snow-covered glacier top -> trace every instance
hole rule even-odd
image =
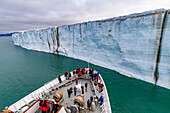
[[[12,37],[15,45],[18,45],[24,48],[29,49],[47,52],[59,54],[78,59],[84,60],[92,63],[98,65],[118,71],[126,75],[130,76],[146,81],[153,83],[157,83],[162,86],[170,88],[170,75],[168,75],[170,72],[170,68],[168,65],[170,62],[170,44],[166,41],[170,41],[169,21],[170,19],[169,14],[170,10],[160,9],[159,10],[149,11],[141,13],[118,17],[102,20],[85,22],[72,25],[66,25],[59,27],[55,27],[39,30],[33,30],[21,32],[13,35]],[[159,59],[158,55],[160,56],[160,61]],[[158,79],[158,81],[154,79]]]

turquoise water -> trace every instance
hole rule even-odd
[[[0,37],[0,110],[4,109],[5,106],[10,105],[40,87],[45,83],[55,78],[59,75],[61,75],[66,71],[70,71],[79,67],[86,67],[87,63],[86,62],[53,54],[46,53],[27,50],[17,46],[14,46],[11,37]],[[170,112],[170,90],[156,86],[152,84],[124,76],[123,76],[116,72],[108,69],[93,65],[89,65],[94,68],[100,72],[105,82],[108,91],[112,109],[113,113],[166,113]]]

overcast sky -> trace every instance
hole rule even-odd
[[[53,26],[59,26],[69,24],[84,22],[88,21],[93,20],[105,19],[114,17],[121,16],[133,13],[139,13],[145,11],[157,9],[161,8],[170,9],[170,0],[0,0],[0,34],[5,33],[24,30],[35,29],[47,28]]]

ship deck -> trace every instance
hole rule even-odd
[[[85,88],[84,86],[84,91],[83,100],[82,97],[78,97],[77,98],[79,100],[75,100],[79,103],[84,104],[84,105],[78,108],[82,109],[81,113],[106,113],[111,113],[111,110],[110,103],[105,84],[100,74],[99,73],[99,77],[98,84],[103,84],[104,85],[103,90],[100,94],[99,92],[99,88],[96,82],[96,86],[95,87],[94,83],[95,82],[91,80],[91,78],[88,73],[88,68],[86,68],[87,72],[87,74],[81,75],[79,79],[78,87],[79,91],[77,91],[77,95],[75,96],[74,95],[74,90],[69,99],[68,95],[67,89],[73,88],[73,91],[76,84],[75,78],[79,76],[76,73],[74,76],[72,71],[71,74],[72,75],[71,80],[66,80],[65,76],[64,75],[60,76],[62,81],[62,83],[59,83],[58,77],[49,82],[45,84],[44,85],[28,95],[18,101],[10,106],[9,109],[12,111],[20,113],[41,113],[40,109],[39,108],[39,101],[46,98],[50,106],[51,111],[52,109],[52,104],[54,104],[50,102],[54,102],[53,95],[57,91],[61,91],[60,94],[55,94],[55,96],[60,95],[60,97],[58,97],[61,99],[59,105],[60,103],[63,107],[60,107],[61,113],[65,112],[64,108],[66,109],[66,112],[68,110],[67,105],[68,107],[74,105],[74,100],[76,97],[77,96],[81,95],[82,96],[81,89],[81,85],[85,86],[85,83],[88,83],[87,91],[86,93]],[[100,98],[102,94],[104,101],[103,99],[103,104],[100,106],[97,98],[92,100],[96,102],[93,102],[93,105],[94,111],[92,112],[92,110],[90,111],[87,110],[87,101],[92,95],[94,98],[94,95]],[[94,70],[94,74],[98,72]],[[61,98],[62,96],[63,94],[63,98]],[[99,86],[102,87],[101,85]]]
[[[74,86],[76,85],[76,81],[74,79],[72,80],[66,80],[62,82],[63,83],[57,85],[52,88],[55,91],[51,92],[48,96],[48,99],[52,99],[53,97],[53,92],[58,91],[64,92],[63,93],[63,95],[64,101],[59,104],[63,105],[64,108],[66,108],[66,107],[74,104],[74,100],[78,95],[82,95],[81,89],[80,91],[77,91],[76,95],[75,97],[74,92]],[[93,85],[94,81],[92,81],[89,79],[80,78],[79,80],[78,78],[78,85],[82,86],[80,85],[83,85],[84,87],[85,83],[88,83],[87,89],[87,93],[85,90],[85,86],[84,89],[84,106],[82,107],[87,108],[87,102],[88,98],[90,101],[90,97],[95,95],[95,91],[91,89],[94,87],[97,87]],[[85,110],[81,113],[101,113],[100,105],[98,103],[95,107],[95,111],[91,112],[93,111],[89,111]],[[71,95],[71,98],[68,97],[67,89],[70,89],[72,86],[73,90],[73,91]],[[72,83],[67,86],[63,86],[67,83],[68,83],[70,82]],[[37,113],[41,113],[40,109],[39,111],[38,109]],[[99,92],[98,94],[102,95],[102,93],[100,94]],[[52,106],[49,107],[52,109]],[[99,96],[98,98],[100,98]],[[94,99],[93,100],[94,102]]]

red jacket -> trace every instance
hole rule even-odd
[[[104,86],[101,84],[99,84],[99,88],[103,88]]]
[[[83,74],[81,73],[83,72],[79,71],[79,75]]]
[[[49,109],[49,104],[46,102],[44,102],[41,100],[39,105],[41,110],[46,111]]]
[[[75,78],[76,82],[78,82],[78,78]]]

